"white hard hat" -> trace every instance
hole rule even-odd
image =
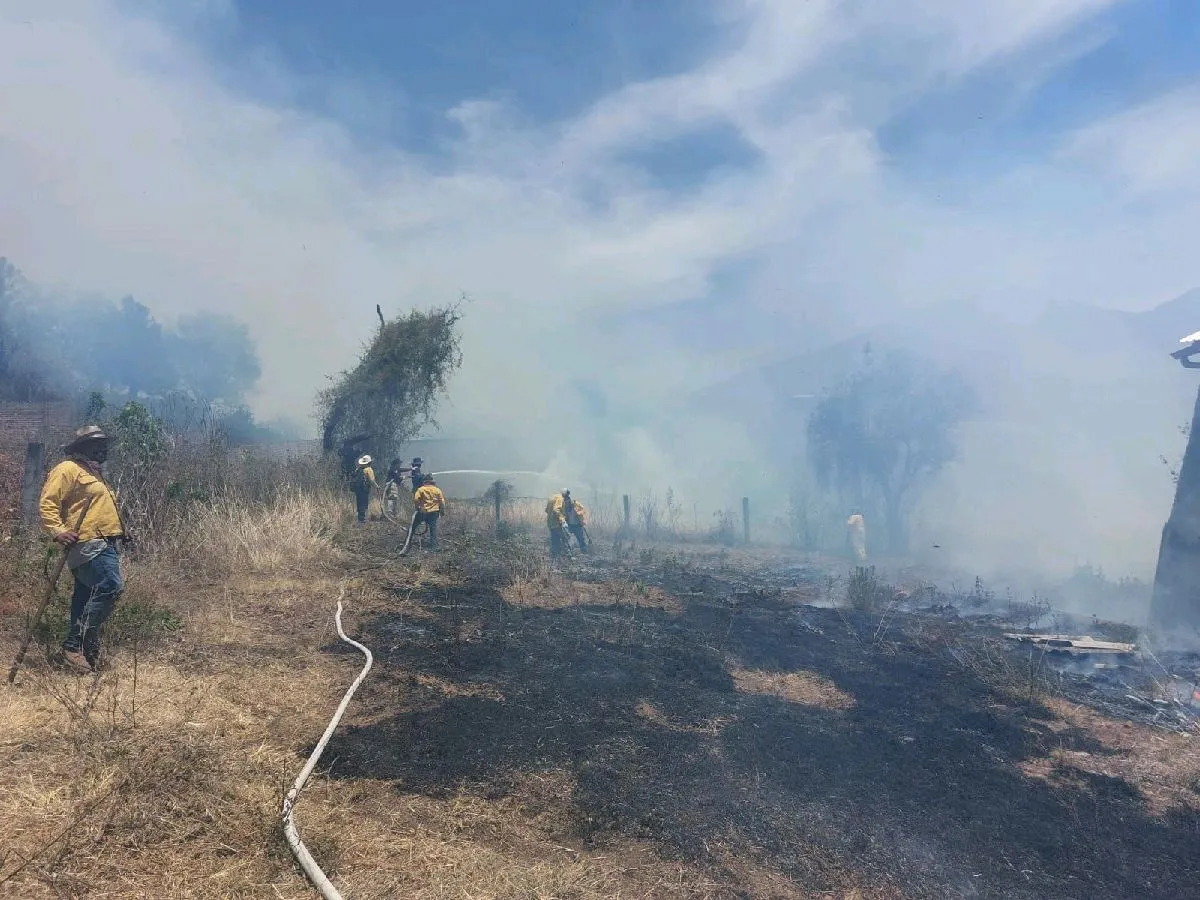
[[[370,465],[373,460],[370,455],[362,455],[357,461],[357,466],[365,466]]]

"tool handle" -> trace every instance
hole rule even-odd
[[[34,635],[47,607],[52,599],[63,569],[66,564],[68,548],[63,548],[61,556],[54,568],[42,600],[34,616],[30,621],[30,625],[7,676],[8,684],[13,684],[20,668],[23,663]],[[92,498],[87,496],[74,526],[73,531],[78,534],[83,525],[92,502]]]

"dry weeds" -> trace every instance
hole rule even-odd
[[[345,498],[335,493],[292,488],[281,492],[264,503],[253,503],[236,494],[227,494],[210,503],[193,505],[187,514],[184,526],[174,531],[171,540],[161,547],[159,556],[184,561],[204,569],[227,573],[241,572],[268,574],[293,569],[298,565],[319,565],[336,561],[339,557],[333,541],[349,514]]]

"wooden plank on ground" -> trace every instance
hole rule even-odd
[[[1049,652],[1062,652],[1075,654],[1098,653],[1109,653],[1127,655],[1136,653],[1136,644],[1098,640],[1090,636],[1076,636],[1045,634],[1004,633],[1006,639],[1047,647]]]

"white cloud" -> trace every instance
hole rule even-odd
[[[1066,144],[1064,151],[1068,159],[1094,166],[1130,194],[1186,191],[1190,194],[1200,187],[1200,88],[1191,87],[1156,99],[1150,102],[1079,130]]]

